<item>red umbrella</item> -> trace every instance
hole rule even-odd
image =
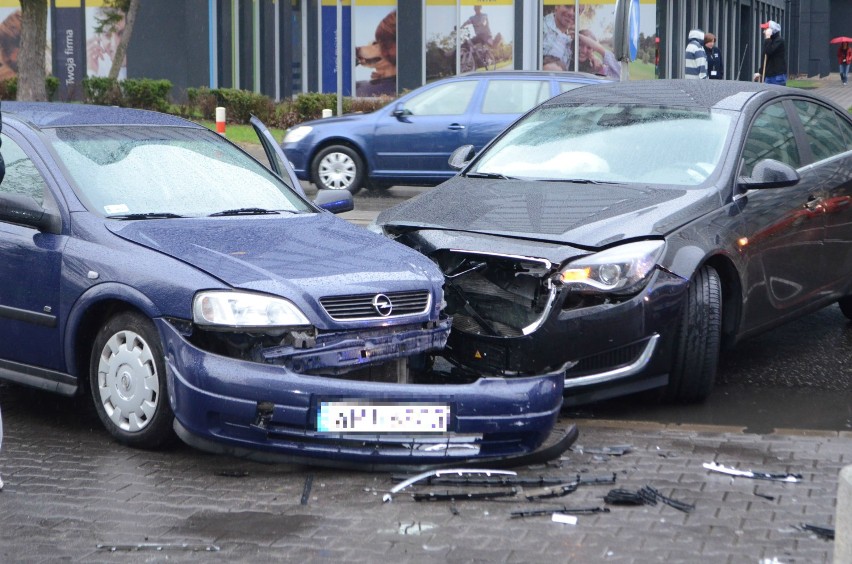
[[[831,39],[829,44],[833,44],[848,43],[852,44],[852,37],[843,36],[839,36]]]

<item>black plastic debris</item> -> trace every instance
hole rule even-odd
[[[224,477],[237,478],[241,478],[249,476],[249,472],[245,470],[230,469],[232,470],[223,470],[215,473],[216,475]]]
[[[547,508],[527,510],[517,510],[510,513],[510,518],[520,518],[547,515],[551,515],[555,513],[578,515],[584,515],[600,513],[609,513],[611,509],[604,507],[570,508],[564,506],[560,508]]]
[[[646,486],[637,491],[633,491],[625,489],[612,489],[604,498],[605,503],[613,505],[649,505],[654,506],[659,502],[684,512],[691,512],[696,506],[666,496],[662,494],[654,488],[649,486]]]
[[[771,473],[748,471],[744,471],[718,464],[714,462],[704,463],[703,467],[709,470],[726,474],[733,476],[755,479],[769,480],[785,482],[800,482],[803,478],[801,474],[785,473]]]
[[[770,501],[774,501],[775,500],[775,496],[770,495],[759,492],[757,487],[756,485],[753,491],[754,495]]]
[[[835,529],[826,527],[803,523],[799,525],[800,530],[811,532],[815,534],[820,538],[827,540],[835,540]]]
[[[523,496],[530,501],[534,500],[561,497],[575,492],[579,484],[579,481],[574,481],[572,482],[528,490],[523,491]]]
[[[515,497],[519,492],[513,488],[509,490],[493,490],[474,492],[450,492],[450,491],[438,493],[433,492],[412,494],[412,498],[417,502],[426,501],[463,501],[486,500],[498,498]]]
[[[585,447],[579,447],[578,450],[585,454],[619,456],[629,453],[632,449],[632,445],[611,445],[613,446],[593,447],[589,448]]]
[[[313,475],[309,474],[306,478],[304,484],[303,491],[300,503],[302,505],[307,505],[309,501],[311,490],[312,489]]]
[[[96,544],[97,551],[120,552],[133,552],[152,551],[156,552],[169,551],[206,552],[220,552],[220,547],[216,545],[198,545],[183,543],[177,544],[138,543],[140,544],[126,544],[118,545]]]

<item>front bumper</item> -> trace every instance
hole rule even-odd
[[[201,448],[261,459],[274,455],[276,460],[309,461],[316,464],[365,466],[379,468],[447,466],[469,461],[501,460],[533,453],[547,438],[556,423],[562,403],[563,373],[514,378],[481,378],[470,384],[403,384],[356,381],[299,374],[281,366],[239,360],[209,353],[192,345],[167,320],[159,319],[157,325],[163,340],[169,384],[170,401],[175,415],[178,434],[187,442]],[[343,401],[412,404],[424,403],[449,405],[451,413],[446,434],[360,434],[318,431],[317,414],[321,402]]]

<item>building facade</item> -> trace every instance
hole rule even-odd
[[[622,0],[633,4],[635,21],[631,21],[630,45],[633,59],[626,67],[612,64],[617,0],[575,0],[566,4],[545,0],[144,0],[140,6],[122,77],[168,78],[174,85],[174,96],[180,100],[188,87],[228,87],[257,91],[279,99],[305,92],[341,92],[348,96],[394,95],[443,76],[473,70],[566,68],[632,79],[677,78],[683,75],[683,58],[688,30],[698,28],[715,33],[724,58],[726,79],[749,80],[760,64],[762,40],[759,24],[770,18],[780,23],[787,43],[789,75],[823,76],[836,69],[835,46],[828,45],[832,36],[852,34],[852,30],[842,29],[844,21],[852,22],[852,3],[840,0]],[[60,80],[62,98],[80,98],[80,77],[106,74],[92,50],[103,50],[93,23],[104,0],[50,0],[52,71]],[[14,7],[16,0],[0,0],[0,6]]]

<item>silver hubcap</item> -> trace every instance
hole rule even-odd
[[[323,157],[319,164],[318,173],[321,184],[330,189],[348,189],[354,181],[357,171],[354,161],[347,155],[343,153],[333,152]]]
[[[159,401],[159,377],[150,348],[141,336],[131,331],[121,331],[112,336],[102,350],[98,366],[98,385],[101,402],[106,414],[116,427],[128,432],[136,432],[142,430],[151,422]]]

